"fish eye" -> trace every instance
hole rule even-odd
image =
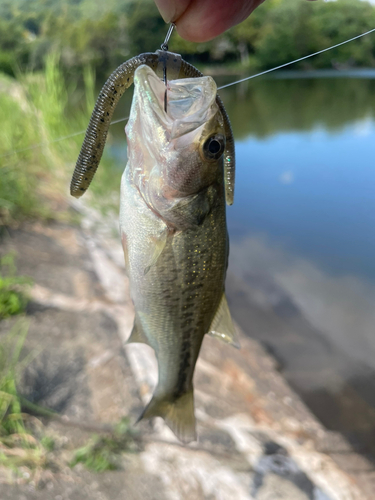
[[[223,135],[219,134],[215,134],[207,138],[203,146],[203,151],[206,158],[211,160],[215,160],[219,159],[222,155],[224,151],[225,147],[225,140]]]

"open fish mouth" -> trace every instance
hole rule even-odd
[[[144,110],[149,119],[157,119],[169,134],[172,139],[182,136],[199,128],[214,116],[217,110],[215,103],[217,87],[213,79],[209,76],[168,81],[166,86],[149,66],[143,65],[136,69],[134,78],[135,90],[144,106]],[[167,90],[167,112],[164,108],[165,93]]]

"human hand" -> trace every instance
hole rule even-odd
[[[176,22],[176,28],[180,36],[187,40],[195,42],[202,42],[207,41],[219,35],[231,27],[241,22],[247,18],[255,8],[259,6],[265,0],[154,0],[162,16],[167,23],[172,22]]]

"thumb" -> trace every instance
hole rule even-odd
[[[181,17],[188,7],[194,0],[155,0],[155,3],[161,15],[166,23],[174,22]]]

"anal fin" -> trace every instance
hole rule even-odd
[[[188,443],[197,439],[195,425],[194,402],[193,390],[190,390],[172,401],[167,398],[159,398],[158,396],[154,396],[139,418],[138,422],[144,418],[151,418],[157,416],[162,417],[166,423],[181,442]]]
[[[131,343],[144,343],[148,345],[149,345],[147,338],[139,321],[136,316],[134,323],[133,328],[129,337],[125,344],[126,345],[130,344]]]
[[[238,340],[236,331],[229,309],[225,294],[224,292],[217,311],[212,323],[210,327],[209,335],[219,339],[226,343],[231,345],[236,348],[240,349],[240,345]]]

